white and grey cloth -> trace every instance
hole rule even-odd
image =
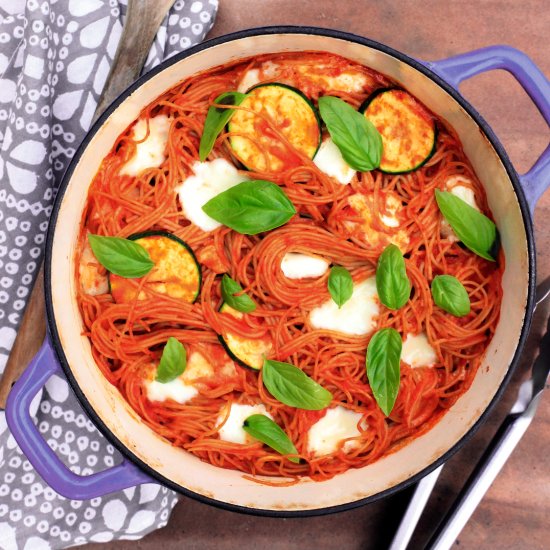
[[[0,374],[4,367],[42,256],[46,231],[56,189],[67,166],[89,127],[121,34],[126,0],[0,0]],[[0,411],[0,550],[37,550],[69,547],[89,542],[103,542],[115,539],[136,539],[166,524],[177,497],[172,491],[153,483],[88,501],[72,501],[59,496],[45,484],[22,454],[7,427],[4,413]],[[113,465],[120,460],[120,455],[100,434],[85,414],[63,378],[54,375],[34,404],[38,428],[50,445],[76,474],[87,475]],[[217,9],[217,0],[177,0],[160,29],[150,52],[144,72],[163,60],[203,40],[213,23]]]

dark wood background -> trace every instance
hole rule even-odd
[[[386,44],[416,58],[434,60],[488,45],[506,43],[523,50],[550,76],[550,3],[546,0],[461,0],[442,1],[380,0],[220,0],[219,15],[210,37],[256,26],[283,24],[319,26],[353,32]],[[350,511],[323,517],[299,519],[276,519],[247,516],[220,510],[183,497],[173,513],[168,526],[137,542],[114,542],[103,545],[105,549],[235,549],[244,550],[297,548],[301,550],[346,549],[383,549],[389,544],[412,492],[406,490],[390,498]],[[533,424],[455,544],[467,549],[541,549],[550,547],[550,395],[545,395]],[[500,138],[518,171],[525,173],[548,143],[550,134],[539,113],[511,76],[500,70],[473,78],[463,85],[461,91],[486,119]],[[509,388],[482,428],[446,465],[413,540],[412,548],[421,548],[438,520],[442,516],[515,399],[518,385],[528,372],[548,310],[539,311],[523,360]],[[540,202],[535,215],[539,281],[550,275],[550,196],[549,192]]]

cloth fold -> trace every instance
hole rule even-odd
[[[65,170],[89,127],[120,38],[126,5],[123,0],[0,0],[0,373],[4,367],[43,253],[46,231],[57,187]],[[154,529],[164,526],[177,500],[175,493],[153,483],[84,502],[68,500],[58,495],[45,484],[22,454],[7,427],[4,413],[0,411],[0,550],[63,548],[90,542],[103,542],[115,539],[138,539]],[[39,429],[49,444],[75,473],[85,475],[99,471],[120,461],[120,455],[100,434],[86,415],[63,377],[53,376],[34,402],[34,411]],[[159,30],[146,62],[145,73],[163,60],[203,40],[213,24],[217,9],[217,0],[193,1],[177,0]]]

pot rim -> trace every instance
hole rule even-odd
[[[205,41],[164,61],[141,77],[117,97],[92,126],[79,146],[61,181],[53,207],[47,234],[45,253],[45,296],[48,327],[54,350],[71,387],[87,414],[98,429],[121,454],[163,485],[179,493],[204,503],[229,511],[269,517],[304,517],[324,515],[353,509],[394,494],[418,481],[444,463],[472,438],[502,395],[516,368],[528,335],[534,310],[536,278],[536,258],[533,223],[525,195],[517,174],[504,148],[489,125],[471,104],[453,87],[422,63],[386,45],[352,33],[326,28],[310,26],[287,26],[283,25],[251,28],[231,33]],[[76,381],[64,353],[56,323],[51,290],[52,272],[52,248],[60,207],[66,190],[76,167],[87,146],[103,124],[126,98],[135,92],[146,82],[167,68],[192,55],[215,46],[250,37],[275,34],[301,34],[323,36],[354,42],[390,55],[425,75],[442,88],[473,118],[489,141],[502,162],[518,200],[526,232],[529,265],[528,270],[529,277],[526,309],[522,327],[516,350],[506,373],[492,400],[469,430],[446,452],[432,463],[408,479],[378,493],[352,502],[315,509],[285,511],[254,508],[227,503],[194,492],[166,478],[135,455],[105,424],[95,411]]]

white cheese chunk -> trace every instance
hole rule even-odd
[[[278,63],[274,63],[273,61],[269,60],[265,62],[264,62],[261,67],[263,75],[267,78],[271,79],[272,78],[276,76],[279,71],[280,71],[281,67]]]
[[[221,440],[241,444],[245,444],[255,440],[243,429],[243,422],[250,416],[254,414],[262,414],[273,420],[271,415],[266,410],[264,404],[254,405],[245,405],[233,403],[231,406],[229,416],[224,424],[219,431],[219,436]],[[225,417],[225,410],[218,419],[217,425],[221,424]]]
[[[200,352],[195,350],[190,353],[185,370],[182,375],[171,381],[166,383],[162,383],[155,380],[146,381],[147,395],[150,401],[163,401],[170,399],[182,404],[190,400],[198,394],[198,388],[194,386],[193,382],[200,378],[211,377],[214,373],[214,368]]]
[[[341,184],[345,185],[350,183],[354,176],[356,171],[347,164],[338,148],[331,138],[327,138],[322,143],[313,160],[315,164],[321,171],[334,178]]]
[[[352,221],[345,221],[346,226],[352,230],[361,229],[365,239],[371,246],[376,247],[385,246],[390,243],[392,243],[399,247],[402,251],[406,250],[409,242],[409,237],[406,231],[402,229],[390,234],[374,228],[374,211],[373,197],[359,192],[348,197],[348,203],[357,214],[362,218],[362,222]],[[399,217],[399,211],[403,209],[403,205],[400,199],[392,193],[385,193],[385,213],[379,215],[382,223],[388,227],[395,228],[399,227],[402,222]]]
[[[426,334],[423,332],[417,335],[407,334],[405,341],[403,344],[401,356],[401,360],[413,367],[424,367],[431,366],[437,362],[437,354],[429,342]]]
[[[168,399],[171,399],[181,404],[187,402],[198,394],[198,389],[194,386],[185,382],[181,377],[179,377],[169,382],[163,383],[153,380],[146,382],[147,396],[150,401],[164,401]]]
[[[393,195],[388,194],[386,197],[386,209],[389,214],[382,214],[380,218],[383,224],[389,227],[397,227],[400,225],[400,221],[397,215],[398,210],[403,208],[403,205],[399,199]]]
[[[375,277],[371,277],[354,285],[353,293],[351,297],[341,308],[331,299],[311,311],[309,317],[310,323],[314,328],[332,330],[351,335],[365,335],[372,331],[376,325],[375,320],[379,313],[379,305]]]
[[[460,175],[452,176],[447,179],[445,183],[445,187],[447,191],[461,199],[474,208],[479,211],[481,211],[475,199],[474,191],[469,187],[460,184],[460,182],[471,183],[469,179]],[[455,234],[447,220],[442,219],[440,228],[442,236],[452,242],[456,242],[459,240]]]
[[[367,77],[362,73],[344,72],[335,77],[326,76],[324,80],[331,89],[336,90],[345,91],[351,93],[362,92],[368,83]]]
[[[475,197],[474,191],[469,187],[460,184],[461,182],[466,183],[472,183],[469,179],[463,176],[457,175],[459,176],[452,176],[447,179],[445,183],[446,189],[451,193],[464,201],[471,206],[477,210],[479,210]]]
[[[222,192],[248,179],[247,177],[240,175],[235,167],[226,160],[222,158],[207,162],[195,162],[192,167],[194,174],[188,177],[177,189],[184,214],[193,223],[204,231],[211,231],[223,225],[206,214],[202,209],[205,203]]]
[[[244,93],[248,91],[249,89],[263,81],[271,79],[276,75],[280,68],[279,65],[270,61],[267,61],[262,64],[260,68],[248,69],[243,75],[238,85],[237,91]]]
[[[357,93],[364,92],[369,83],[368,77],[363,73],[352,69],[335,75],[334,70],[335,68],[333,64],[318,63],[314,65],[307,64],[303,66],[297,66],[295,70],[302,75],[306,76],[310,81],[320,86],[322,90],[329,91],[341,91],[349,93]]]
[[[199,378],[209,377],[213,375],[214,371],[213,367],[201,353],[197,351],[193,351],[189,356],[185,370],[182,376],[185,382],[191,382]]]
[[[149,126],[149,134],[144,141],[136,144],[136,154],[121,168],[120,173],[124,175],[136,176],[145,169],[160,166],[166,158],[165,151],[171,121],[166,115],[160,115],[148,120]],[[147,120],[143,119],[139,119],[132,129],[132,139],[136,141],[142,140],[145,136],[147,132]]]
[[[250,69],[245,72],[238,86],[237,91],[243,93],[244,93],[252,87],[260,82],[259,69]]]
[[[97,295],[109,293],[109,287],[107,275],[99,273],[101,267],[92,250],[87,240],[86,239],[81,255],[79,265],[79,270],[80,282],[82,289],[86,294],[95,296]]]
[[[328,410],[324,416],[309,429],[308,434],[308,451],[316,456],[322,456],[332,453],[337,450],[342,440],[361,435],[358,426],[363,414],[346,409],[342,405]],[[347,441],[343,447],[344,453],[352,449],[357,445],[357,441]]]
[[[323,258],[316,256],[311,256],[306,254],[289,252],[285,254],[281,262],[281,269],[284,275],[290,279],[298,279],[310,277],[320,277],[326,272],[329,266],[329,262]]]

